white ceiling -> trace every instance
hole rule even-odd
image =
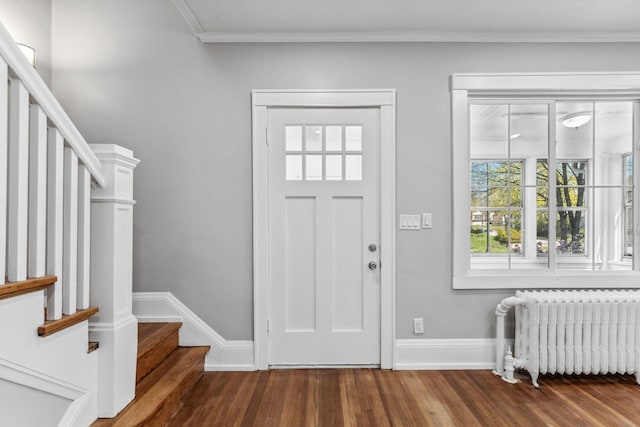
[[[579,41],[640,41],[640,0],[372,0],[173,0],[196,35],[203,41],[380,41],[517,41],[570,42]]]

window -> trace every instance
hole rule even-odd
[[[343,181],[362,181],[362,125],[286,125],[285,130],[285,143],[286,155],[285,164],[286,170],[285,174],[288,181]]]
[[[638,184],[635,179],[633,158],[636,151],[640,90],[640,75],[625,81],[632,86],[623,96],[618,93],[621,85],[620,75],[609,76],[575,75],[455,75],[452,80],[454,189],[454,288],[593,287],[639,287],[638,262],[633,258],[638,217],[634,203]]]

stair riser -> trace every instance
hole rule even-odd
[[[175,392],[168,396],[161,408],[160,408],[155,412],[153,417],[140,424],[140,427],[164,427],[180,408],[181,402],[198,380],[199,380],[203,373],[202,367],[204,363],[204,359],[200,362],[195,364],[187,377],[176,388]]]
[[[159,342],[149,351],[144,354],[138,356],[136,375],[136,383],[138,383],[163,361],[178,347],[179,341],[179,335],[177,330]]]
[[[142,407],[136,408],[137,410],[131,413],[126,414],[113,425],[115,427],[160,427],[164,426],[179,409],[182,400],[201,376],[203,372],[204,358],[204,354],[191,358],[183,370],[180,378],[176,378],[177,382],[171,382],[171,388],[163,395],[161,404],[150,409]]]
[[[134,401],[121,411],[115,418],[101,419],[94,423],[93,427],[131,427],[135,426],[146,427],[164,426],[181,407],[182,400],[191,390],[203,373],[204,362],[209,346],[193,347],[179,347],[179,330],[181,323],[139,323],[138,328],[138,341],[137,382]]]

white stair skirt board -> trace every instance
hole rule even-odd
[[[8,396],[2,395],[0,402],[7,403],[11,401],[11,395],[21,389],[30,390],[32,394],[40,392],[39,405],[39,410],[35,412],[29,410],[28,406],[34,403],[26,404],[27,408],[19,407],[20,401],[2,409],[3,419],[13,425],[25,425],[41,424],[37,420],[48,423],[55,419],[59,419],[56,426],[74,426],[90,423],[94,420],[95,410],[87,407],[93,404],[91,396],[94,392],[57,379],[50,376],[0,358],[0,381],[6,381],[2,389]],[[55,407],[61,405],[67,408],[59,415]],[[55,418],[51,418],[52,410],[57,414]],[[12,414],[12,409],[21,412]]]
[[[461,370],[484,369],[489,370],[495,368],[495,339],[400,339],[396,341],[396,357],[395,370]],[[506,345],[513,345],[513,340],[507,340]]]
[[[0,392],[0,401],[8,402],[7,394],[20,393],[22,387],[27,387],[39,392],[33,395],[47,403],[40,409],[54,417],[58,417],[55,421],[58,426],[75,426],[91,424],[97,417],[97,379],[99,350],[87,354],[88,322],[85,321],[47,337],[39,337],[35,332],[43,320],[43,290],[6,299],[0,301],[0,329],[0,378],[3,382]],[[21,407],[11,406],[0,411],[0,425],[4,419],[22,419],[35,415],[21,413]],[[68,405],[60,419],[59,404],[64,399],[68,400]],[[25,425],[9,423],[5,425]],[[48,400],[46,394],[51,396]]]
[[[252,340],[226,340],[169,292],[133,292],[133,314],[138,318],[139,322],[147,323],[152,322],[182,322],[182,326],[179,331],[179,346],[202,346],[209,345],[211,349],[205,360],[205,371],[250,371],[255,370],[254,357],[254,348]]]

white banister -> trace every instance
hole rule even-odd
[[[30,153],[29,176],[29,217],[28,240],[28,276],[33,278],[44,276],[46,271],[46,240],[47,166],[47,117],[39,105],[33,104],[30,109],[29,155]]]
[[[77,309],[85,309],[89,308],[90,300],[90,241],[91,230],[90,226],[91,198],[91,176],[88,168],[84,165],[80,165],[78,169],[78,254],[77,263],[78,267],[77,278]]]
[[[65,147],[64,152],[64,215],[63,239],[64,243],[63,256],[63,301],[62,308],[63,314],[67,315],[75,313],[77,308],[77,253],[78,244],[77,240],[78,232],[78,158],[73,149],[69,147]]]
[[[94,181],[101,188],[105,182],[100,163],[85,140],[52,93],[28,61],[4,26],[0,24],[0,55],[25,87],[34,102],[40,105],[52,124],[58,129],[69,146],[74,150],[81,161],[90,171]]]
[[[9,82],[9,127],[8,168],[8,225],[7,236],[8,240],[7,251],[7,260],[8,280],[12,282],[25,280],[27,276],[28,207],[29,150],[29,93],[20,80],[11,78]]]
[[[8,68],[6,63],[0,57],[0,242],[6,242],[7,234],[6,226],[7,222],[7,166],[8,142]],[[0,244],[0,284],[5,283],[6,267],[6,244]]]
[[[47,186],[47,275],[55,275],[58,279],[56,283],[47,289],[47,320],[56,320],[62,317],[62,282],[63,260],[63,190],[64,176],[63,172],[64,164],[64,139],[58,130],[54,128],[49,128],[48,135],[48,171]]]

